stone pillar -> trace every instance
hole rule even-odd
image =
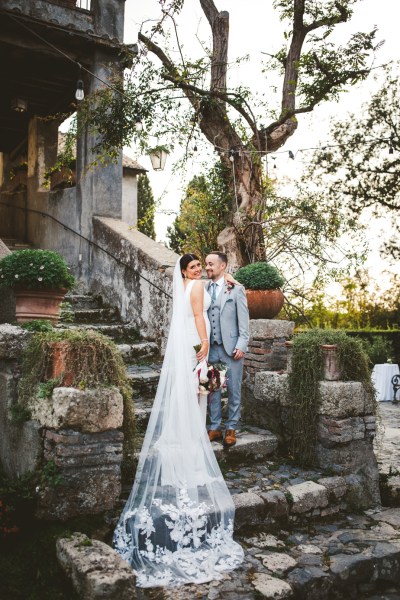
[[[123,399],[117,388],[102,388],[86,390],[80,390],[73,388],[61,387],[54,389],[51,398],[34,398],[30,407],[32,417],[38,421],[43,428],[42,433],[44,441],[43,462],[45,475],[39,488],[37,516],[45,519],[66,520],[77,515],[101,513],[114,507],[121,490],[121,470],[123,435],[118,429],[122,427],[123,419]],[[46,465],[51,465],[49,476],[46,480]]]
[[[318,408],[317,426],[318,436],[315,452],[316,464],[322,468],[330,467],[335,473],[344,476],[351,483],[354,507],[362,508],[380,503],[378,464],[373,450],[373,441],[375,434],[374,397],[367,393],[360,382],[346,381],[321,381],[320,386],[321,402]]]
[[[321,402],[316,409],[317,433],[314,455],[315,466],[343,477],[347,489],[345,501],[349,508],[360,509],[380,504],[380,499],[377,463],[373,449],[373,440],[375,432],[374,400],[359,381],[320,381]],[[254,384],[249,383],[250,377],[246,379],[244,386],[243,414],[246,423],[269,429],[279,436],[282,450],[285,451],[290,441],[291,400],[288,388],[288,375],[281,371],[258,371],[254,375]]]
[[[44,121],[34,116],[29,122],[28,135],[28,184],[33,186],[33,192],[40,191],[48,191],[44,186],[44,176],[46,171],[55,164],[57,159],[58,139],[58,129],[59,123],[56,121]]]
[[[7,476],[16,478],[21,475],[36,469],[40,463],[42,447],[39,423],[32,421],[27,421],[20,423],[15,422],[16,410],[18,403],[17,387],[20,374],[20,364],[23,351],[31,335],[26,331],[18,327],[6,324],[0,326],[0,460],[1,466]]]
[[[13,291],[10,289],[6,289],[2,288],[4,289],[0,289],[0,323],[10,323],[15,320],[15,299]],[[0,238],[0,260],[4,257],[11,253],[5,244],[4,244]]]
[[[75,516],[100,513],[113,508],[118,500],[121,488],[121,468],[123,445],[123,435],[120,429],[123,423],[123,399],[118,390],[110,387],[81,390],[73,388],[55,388],[50,398],[32,397],[29,404],[31,419],[23,422],[14,422],[18,404],[17,386],[20,375],[20,361],[31,334],[19,327],[8,325],[0,325],[0,466],[9,477],[16,478],[28,472],[37,471],[40,481],[38,492],[37,517],[55,520],[65,520]]]
[[[246,424],[269,429],[282,438],[283,434],[281,419],[282,408],[281,400],[285,395],[281,383],[287,379],[281,375],[286,370],[288,351],[286,342],[294,336],[294,323],[282,320],[258,319],[250,321],[250,340],[244,362],[244,375],[242,391],[242,419]],[[269,376],[268,394],[265,394],[258,384],[256,392],[255,383],[259,374]]]
[[[254,378],[256,373],[264,371],[282,371],[286,370],[287,362],[287,350],[285,342],[292,338],[294,333],[294,322],[281,320],[259,319],[254,320],[250,320],[250,338],[248,347],[248,351],[245,356],[244,365],[245,372],[251,382],[254,383]]]

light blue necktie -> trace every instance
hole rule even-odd
[[[211,297],[213,303],[214,302],[216,301],[216,288],[217,284],[216,283],[212,283],[211,285],[212,289],[212,293]]]

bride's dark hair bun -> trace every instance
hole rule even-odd
[[[180,267],[181,271],[186,269],[189,263],[193,261],[194,260],[200,260],[197,255],[193,254],[185,254],[181,257],[180,262]]]

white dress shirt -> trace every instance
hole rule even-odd
[[[215,283],[216,283],[215,293],[217,298],[223,287],[225,280],[224,276],[222,276],[218,281],[212,282]]]

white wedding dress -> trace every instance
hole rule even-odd
[[[185,292],[178,260],[174,273],[173,313],[166,351],[158,388],[140,456],[134,484],[129,498],[114,533],[113,543],[116,550],[130,564],[137,575],[137,585],[141,587],[175,586],[187,583],[202,583],[221,578],[223,572],[236,568],[243,561],[243,549],[233,539],[234,505],[210,444],[198,402],[197,385],[193,370],[195,354],[193,347],[199,340],[190,303],[191,281]],[[209,302],[208,295],[205,291],[205,308]]]

